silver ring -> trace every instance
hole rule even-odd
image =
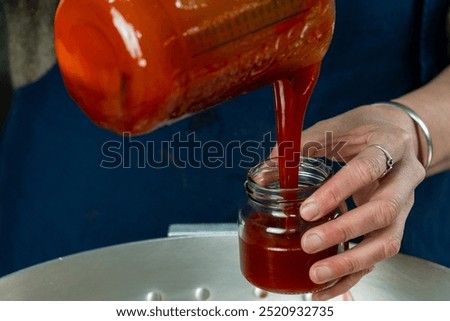
[[[427,158],[423,161],[423,165],[426,171],[428,169],[432,161],[433,157],[433,146],[431,134],[428,128],[425,123],[419,115],[413,110],[405,105],[399,103],[394,101],[390,101],[388,102],[384,102],[373,104],[374,105],[386,105],[398,108],[402,110],[408,114],[410,118],[412,118],[416,125],[421,129],[427,143]]]
[[[392,170],[394,163],[392,156],[390,155],[388,151],[381,146],[377,144],[373,144],[368,146],[369,147],[375,147],[381,150],[384,154],[386,158],[386,169],[383,173],[379,178],[382,178]]]

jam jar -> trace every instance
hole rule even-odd
[[[344,250],[345,244],[337,245],[313,254],[306,254],[301,247],[301,237],[309,229],[334,219],[345,211],[345,203],[318,221],[308,222],[302,219],[299,214],[299,209],[303,201],[321,186],[333,174],[333,170],[320,159],[301,158],[297,188],[281,189],[279,182],[279,171],[276,159],[267,160],[257,165],[249,170],[245,186],[248,197],[248,202],[239,213],[239,237],[240,265],[242,273],[250,283],[259,288],[271,292],[289,294],[311,293],[330,287],[334,283],[318,284],[313,283],[309,276],[310,267],[317,261],[339,253]]]

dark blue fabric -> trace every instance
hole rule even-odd
[[[216,169],[179,167],[182,156],[169,153],[161,142],[171,140],[178,132],[183,140],[193,131],[199,142],[216,141],[225,144],[239,141],[261,142],[274,128],[272,87],[266,87],[236,99],[203,113],[138,138],[131,138],[131,168],[106,169],[100,166],[101,161],[112,161],[102,154],[102,146],[109,142],[123,142],[121,137],[96,127],[80,110],[67,94],[56,66],[42,79],[15,92],[14,103],[0,145],[0,275],[57,257],[109,245],[164,236],[170,223],[234,222],[246,199],[243,184],[249,164],[238,166],[239,160],[247,160],[246,156],[232,155],[233,167],[222,166]],[[444,35],[444,19],[449,0],[400,0],[394,1],[364,0],[337,0],[337,19],[335,37],[323,65],[320,78],[307,113],[306,126],[359,105],[393,98],[420,86],[448,64]],[[450,266],[450,213],[446,205],[450,190],[450,172],[427,179],[417,190],[416,203],[407,223],[402,251]],[[153,159],[171,159],[171,165],[165,169],[138,168],[139,160],[137,154],[140,144],[152,141],[157,147]],[[253,149],[263,157],[269,150]]]

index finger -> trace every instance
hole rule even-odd
[[[362,151],[332,177],[301,205],[300,212],[301,217],[308,221],[314,221],[326,215],[331,211],[336,208],[350,196],[360,189],[380,179],[386,171],[392,164],[389,162],[390,158],[384,153],[386,152],[391,156],[393,164],[403,156],[398,153],[392,153],[384,149],[384,151],[373,145],[367,147]]]

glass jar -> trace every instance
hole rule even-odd
[[[239,215],[239,241],[241,270],[246,279],[255,286],[266,291],[289,294],[294,294],[315,292],[331,286],[333,283],[317,284],[313,283],[309,276],[310,267],[317,261],[339,253],[343,250],[344,245],[337,245],[314,254],[306,254],[301,247],[301,237],[309,229],[334,219],[340,215],[345,209],[345,205],[330,212],[326,217],[314,222],[304,221],[299,214],[299,208],[304,200],[320,187],[333,173],[332,169],[319,159],[302,158],[299,170],[298,187],[291,189],[281,189],[279,183],[279,172],[276,160],[269,160],[259,164],[249,170],[248,176],[245,185],[248,196],[248,202]]]

